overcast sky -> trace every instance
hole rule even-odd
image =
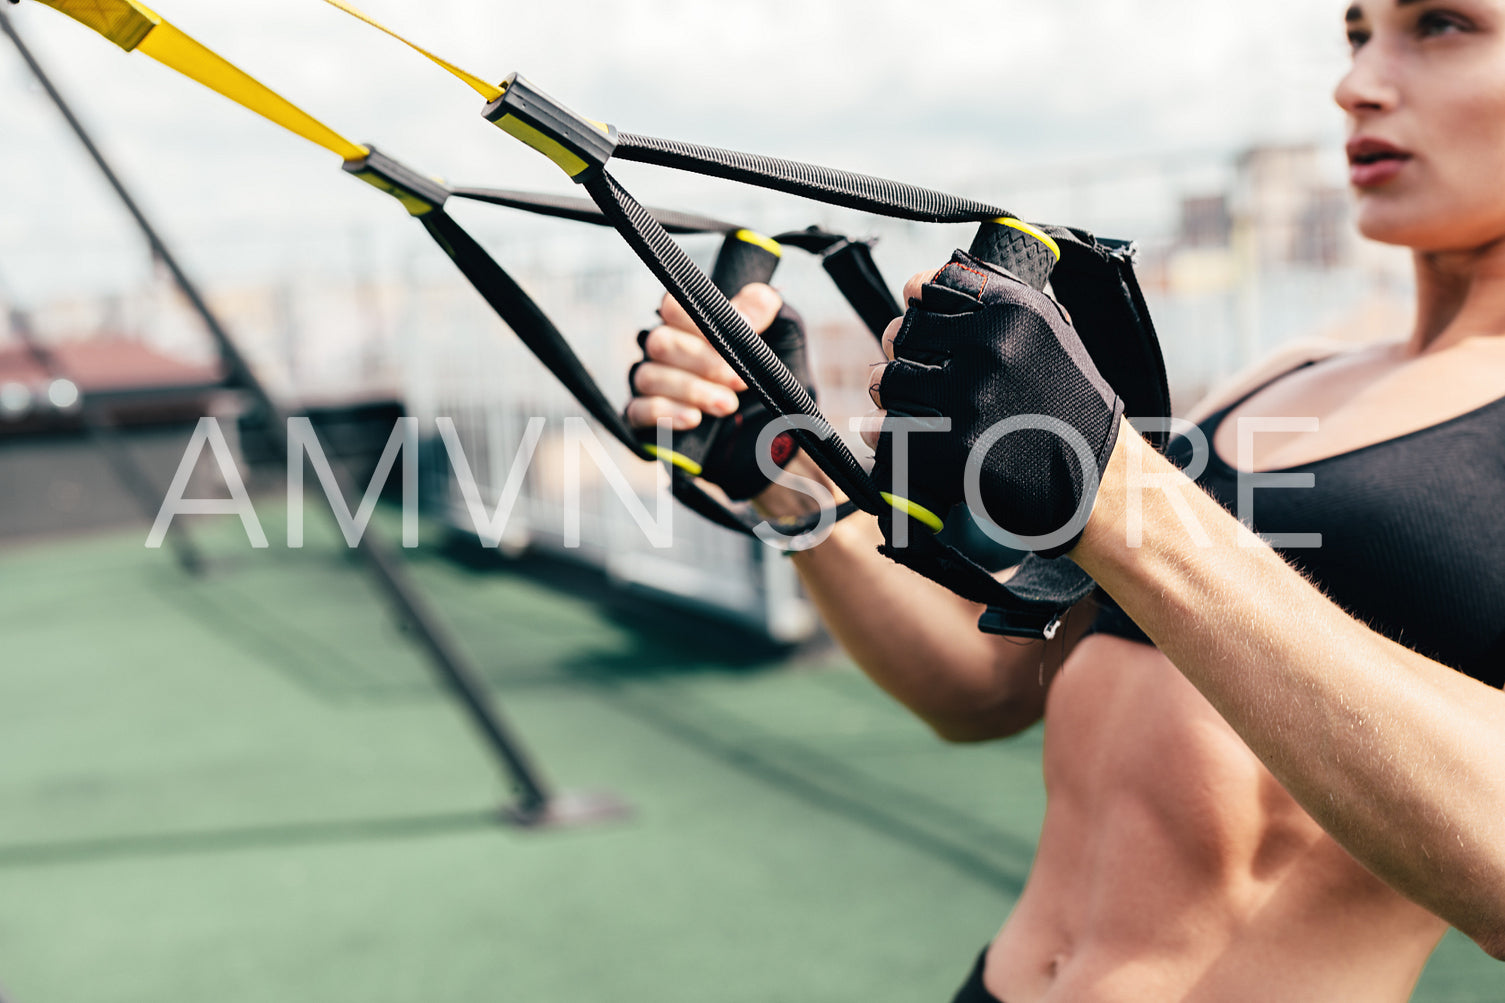
[[[1009,193],[974,186],[1063,164],[1106,163],[1121,154],[1200,155],[1262,141],[1316,140],[1337,145],[1342,122],[1329,97],[1346,61],[1340,0],[1265,0],[1259,5],[1186,0],[954,0],[944,5],[877,0],[592,0],[545,4],[484,0],[364,0],[367,10],[482,76],[498,79],[517,69],[580,111],[632,131],[794,157],[946,187],[1013,207]],[[236,109],[139,54],[127,55],[40,3],[6,8],[154,214],[210,274],[252,244],[266,249],[262,257],[300,267],[299,247],[328,247],[328,233],[369,234],[373,249],[404,225],[400,210],[343,177],[330,156]],[[550,164],[479,120],[480,98],[394,42],[316,0],[156,0],[157,11],[355,140],[376,143],[424,170],[466,183],[563,191],[570,185]],[[131,232],[13,52],[0,44],[0,164],[8,194],[0,221],[0,273],[39,293],[121,280],[109,264],[133,246]],[[619,172],[644,198],[711,209],[709,188],[627,165]]]

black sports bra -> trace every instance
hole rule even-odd
[[[1260,488],[1253,492],[1251,527],[1264,534],[1321,534],[1321,547],[1277,547],[1278,552],[1348,612],[1396,642],[1497,688],[1505,683],[1505,401],[1505,397],[1433,426],[1277,473],[1312,473],[1316,481],[1312,488]],[[1228,511],[1237,514],[1239,474],[1211,447],[1217,427],[1233,409],[1286,374],[1260,386],[1199,424],[1207,439],[1209,460],[1197,484]],[[1099,593],[1103,603],[1091,631],[1152,643],[1111,600]],[[1192,460],[1191,440],[1178,436],[1167,448],[1167,457],[1184,470]]]

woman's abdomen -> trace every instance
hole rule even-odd
[[[1390,890],[1356,863],[1309,818],[1214,710],[1156,648],[1098,634],[1082,641],[1053,683],[1047,706],[1044,763],[1049,804],[1029,884],[989,956],[989,984],[1011,1003],[1048,999],[1227,998],[1236,986],[1218,986],[1223,997],[1202,994],[1217,971],[1237,972],[1244,952],[1269,960],[1271,951],[1291,955],[1293,979],[1305,979],[1296,960],[1325,940],[1333,950],[1352,951],[1352,940],[1381,944],[1394,976],[1369,966],[1367,980],[1412,981],[1443,927],[1436,919]],[[1397,942],[1414,944],[1409,955]]]

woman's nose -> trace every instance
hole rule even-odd
[[[1351,68],[1338,84],[1333,98],[1344,111],[1353,116],[1393,110],[1400,101],[1393,68],[1383,52],[1372,41],[1356,54]]]

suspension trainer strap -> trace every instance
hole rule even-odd
[[[653,162],[790,192],[830,203],[903,218],[951,222],[981,221],[971,253],[1006,268],[1035,288],[1043,287],[1067,252],[1051,234],[987,205],[881,179],[792,162],[628,136],[575,114],[515,74],[503,84],[504,96],[486,109],[485,117],[546,155],[585,188],[651,270],[680,301],[725,359],[775,412],[807,419],[815,432],[800,434],[799,442],[860,508],[878,515],[887,541],[882,553],[959,594],[990,607],[980,626],[994,632],[1029,637],[1052,637],[1065,611],[1091,591],[1094,584],[1072,564],[1030,560],[1006,586],[964,553],[913,525],[906,547],[894,547],[898,519],[923,522],[930,531],[942,528],[941,518],[906,499],[885,496],[839,442],[829,441],[828,426],[787,370],[751,334],[714,287],[647,218],[604,168],[623,145],[652,154]],[[1154,340],[1128,265],[1132,257],[1070,231],[1075,266],[1098,279],[1091,293],[1120,298],[1116,314],[1137,319],[1140,340]],[[1145,398],[1163,397],[1163,367],[1156,349],[1142,368],[1158,371]],[[1106,327],[1093,342],[1101,346],[1114,334]],[[1115,316],[1115,309],[1098,308],[1097,317]],[[1086,279],[1078,286],[1085,296],[1091,283]]]
[[[777,414],[806,420],[807,427],[794,430],[796,439],[860,508],[878,515],[888,540],[894,540],[897,520],[917,518],[913,502],[884,496],[821,414],[806,391],[654,218],[603,169],[612,156],[728,179],[890,217],[928,222],[982,222],[972,254],[1004,267],[1039,289],[1068,252],[1052,235],[990,205],[902,183],[790,161],[632,135],[575,114],[515,74],[495,87],[413,44],[418,51],[488,99],[486,118],[545,155],[585,188],[590,197],[760,399]],[[964,596],[1003,610],[1001,631],[1049,636],[1063,609],[1088,589],[1066,565],[1056,564],[1043,571],[1026,568],[1011,586],[1002,586],[975,561],[922,531],[908,547],[884,552]],[[1119,302],[1097,309],[1098,318],[1131,317],[1141,353],[1147,342],[1154,350],[1134,364],[1132,347],[1121,351],[1119,374],[1154,368],[1161,360],[1137,284],[1133,283],[1129,254],[1072,231],[1071,253],[1082,251],[1078,297],[1092,311],[1092,295],[1106,293]],[[139,46],[162,22],[130,0],[42,0],[90,24],[126,48]],[[843,291],[867,285],[868,300],[858,311],[875,333],[898,309],[883,290],[874,294],[860,250],[849,264],[831,269],[847,276]],[[242,83],[205,70],[177,46],[164,45],[186,74],[218,81],[220,92],[234,97]],[[1140,399],[1163,397],[1163,366]],[[1107,331],[1083,344],[1113,356]],[[399,38],[343,0],[327,1]],[[440,207],[424,208],[422,191],[416,204],[403,203],[417,216],[434,215]],[[293,130],[305,135],[310,126],[273,108]],[[337,151],[347,162],[371,151],[353,146]],[[919,510],[929,526],[940,528],[937,515]],[[431,229],[448,232],[442,216]],[[121,14],[113,21],[100,11]]]
[[[472,188],[455,191],[371,147],[353,143],[133,0],[40,0],[99,32],[128,51],[137,49],[259,115],[340,156],[347,172],[394,198],[416,218],[487,303],[596,421],[639,458],[653,462],[656,457],[642,446],[546,313],[443,207],[453,195],[606,226],[606,218],[594,204],[584,199]],[[695,512],[723,526],[751,536],[765,521],[748,508],[733,509],[701,489],[691,478],[676,470],[670,483],[675,496]],[[654,209],[643,211],[683,234],[737,230],[733,224],[697,215]],[[798,536],[816,526],[819,516],[773,524],[787,536]],[[838,518],[853,510],[848,506],[837,512]]]
[[[609,225],[601,211],[591,200],[577,197],[486,188],[454,187],[449,191],[453,197],[524,210],[535,214],[605,226]],[[650,207],[651,212],[668,233],[680,235],[730,233],[743,229],[740,225],[697,214]]]
[[[1006,211],[987,204],[901,182],[799,162],[620,132],[612,155],[618,159],[646,163],[692,173],[711,176],[795,195],[829,204],[894,218],[933,223],[968,223],[1012,216]]]
[[[366,149],[346,139],[196,41],[135,0],[37,0],[87,26],[128,52],[137,50],[231,100],[347,160],[359,159],[367,153]]]
[[[325,0],[331,5],[360,20],[406,45],[459,79],[489,101],[493,101],[500,97],[500,89],[408,40],[352,5],[341,0]]]
[[[797,440],[860,508],[878,515],[887,542],[895,539],[898,520],[922,521],[931,529],[941,529],[941,519],[904,498],[887,498],[835,436],[795,378],[750,330],[714,286],[604,169],[613,157],[713,176],[896,218],[927,222],[982,223],[971,247],[974,256],[1007,269],[1034,288],[1043,288],[1068,251],[1051,233],[1021,221],[994,206],[906,184],[808,164],[623,133],[572,111],[515,73],[498,86],[483,115],[500,128],[546,156],[583,187],[644,262],[677,299],[726,361],[776,414],[807,419],[810,431],[797,431]],[[981,626],[998,632],[1049,637],[1065,609],[1091,591],[1091,581],[1067,563],[1028,562],[1010,586],[1000,585],[985,568],[937,538],[918,531],[904,549],[885,544],[884,553],[963,596],[991,607]],[[1135,326],[1131,340],[1141,343],[1117,353],[1106,347],[1112,333],[1106,329],[1083,345],[1120,357],[1119,374],[1153,370],[1138,400],[1165,399],[1163,369],[1157,345],[1136,365],[1126,357],[1155,339],[1131,268],[1131,250],[1097,243],[1087,235],[1070,232],[1072,254],[1082,279],[1071,294],[1097,318],[1129,318]],[[865,322],[876,333],[899,311],[883,291],[872,293],[860,255],[843,268],[849,287],[869,292],[850,294]],[[1119,302],[1094,308],[1090,294],[1104,295]],[[454,74],[454,67],[413,46]],[[327,1],[350,11],[345,0]]]
[[[633,433],[549,318],[536,303],[452,217],[442,211],[434,211],[419,218],[424,227],[496,313],[565,387],[594,419],[624,443],[635,443]],[[642,457],[642,450],[634,445],[634,452]]]

